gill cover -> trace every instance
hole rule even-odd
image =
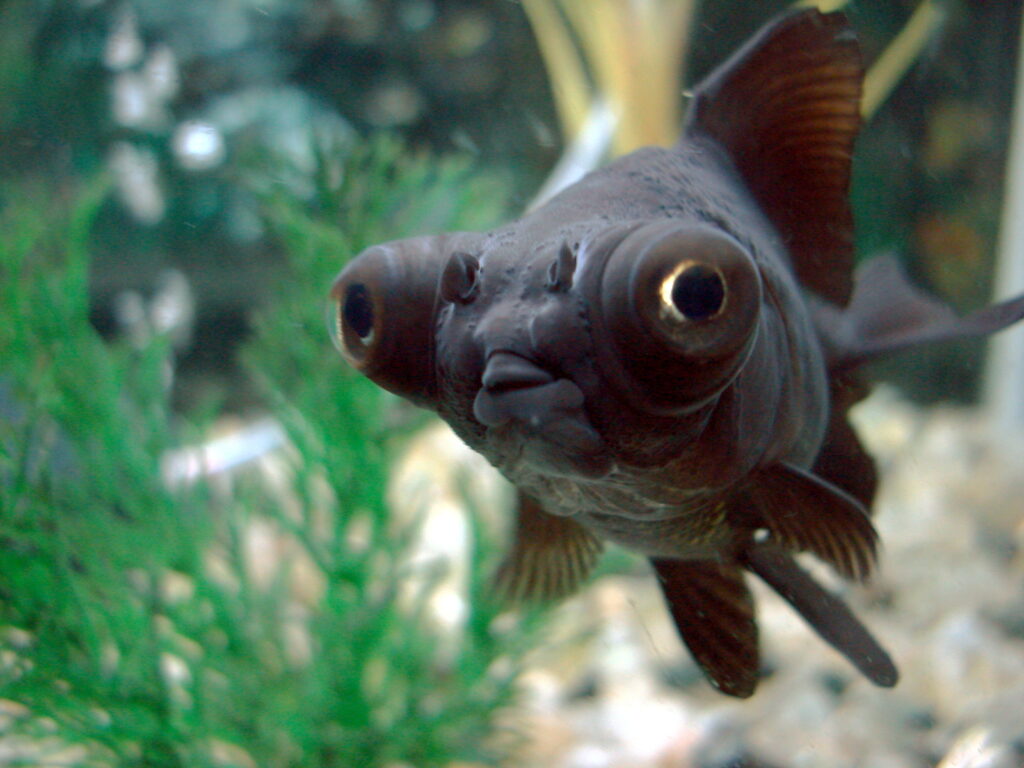
[[[761,279],[752,258],[734,238],[710,226],[666,220],[647,223],[633,230],[607,254],[599,279],[590,283],[594,295],[588,297],[598,337],[607,341],[598,345],[602,369],[634,405],[650,413],[670,415],[686,413],[706,403],[726,386],[745,361],[755,334],[762,297]]]
[[[438,284],[447,256],[441,237],[417,237],[374,246],[364,251],[344,268],[333,284],[331,296],[336,305],[336,319],[339,345],[344,356],[354,367],[383,388],[422,406],[429,406],[436,390],[434,367],[434,337]]]

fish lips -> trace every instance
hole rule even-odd
[[[482,424],[506,437],[514,436],[521,441],[522,458],[547,469],[588,477],[599,477],[609,473],[612,464],[606,444],[590,423],[583,408],[584,398],[582,390],[568,378],[557,379],[533,364],[517,356],[502,353],[503,357],[491,356],[483,378],[484,387],[478,392],[473,405],[474,416]]]

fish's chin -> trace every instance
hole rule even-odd
[[[611,471],[613,462],[607,445],[591,424],[584,411],[582,391],[568,379],[559,379],[546,384],[502,390],[481,389],[475,399],[473,409],[475,418],[487,428],[488,441],[510,471],[515,472],[511,464],[549,475],[592,478],[603,477]]]

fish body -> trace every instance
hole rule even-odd
[[[860,51],[845,16],[807,10],[774,21],[697,87],[681,140],[672,148],[644,148],[598,170],[515,222],[486,233],[451,233],[396,241],[369,248],[342,271],[333,288],[344,355],[383,387],[437,412],[471,448],[481,453],[518,488],[519,506],[511,550],[496,575],[499,589],[512,599],[554,599],[576,590],[609,540],[650,557],[679,633],[710,681],[726,694],[746,697],[756,689],[759,664],[756,620],[743,571],[754,572],[790,602],[815,630],[877,685],[895,685],[898,671],[884,650],[839,599],[816,584],[792,559],[795,552],[810,551],[848,579],[865,579],[875,564],[877,537],[868,514],[874,495],[874,467],[846,420],[846,411],[864,392],[853,370],[865,360],[918,342],[989,333],[1024,317],[1024,298],[991,306],[963,319],[907,283],[890,260],[873,261],[854,281],[852,218],[847,197],[853,140],[859,127]]]

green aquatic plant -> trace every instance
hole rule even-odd
[[[0,225],[0,515],[0,738],[13,764],[152,766],[337,766],[489,764],[501,756],[495,715],[512,701],[518,661],[528,648],[535,617],[496,623],[499,607],[485,596],[493,549],[484,526],[471,524],[465,617],[443,635],[423,606],[443,563],[421,573],[414,594],[400,594],[413,569],[407,545],[416,532],[416,516],[395,522],[386,495],[390,469],[409,426],[422,422],[395,400],[348,372],[331,346],[323,319],[330,279],[349,255],[384,233],[485,224],[504,209],[504,184],[472,172],[467,162],[408,155],[392,140],[350,150],[345,161],[329,163],[324,152],[314,206],[277,193],[268,199],[270,229],[288,255],[272,305],[261,309],[244,356],[288,445],[255,468],[223,478],[172,479],[167,458],[207,434],[209,425],[191,423],[169,410],[170,343],[158,336],[141,345],[102,340],[88,323],[89,228],[106,191],[98,188],[71,206],[40,190],[12,190],[4,196]]]

